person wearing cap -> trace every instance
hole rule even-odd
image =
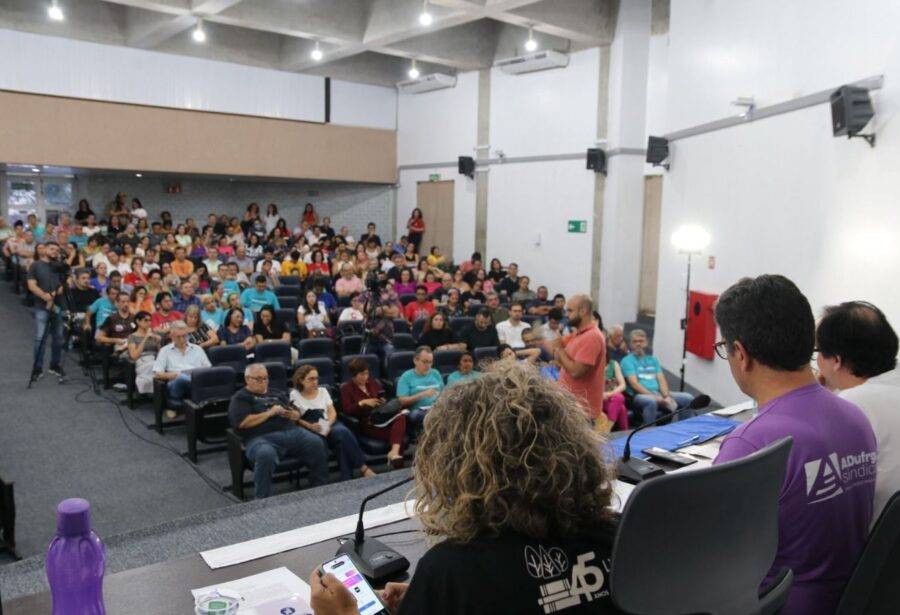
[[[167,418],[174,418],[176,414],[175,409],[181,409],[184,398],[190,394],[191,371],[198,368],[210,367],[211,364],[204,350],[199,346],[188,341],[189,328],[183,320],[176,320],[171,323],[169,330],[169,335],[171,342],[160,349],[153,366],[154,377],[167,383],[167,396],[170,408],[166,413]]]

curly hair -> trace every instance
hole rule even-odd
[[[427,534],[465,543],[479,536],[495,536],[508,529],[535,538],[568,538],[600,530],[614,518],[610,506],[613,474],[601,453],[602,439],[591,429],[576,399],[556,384],[541,378],[536,368],[514,362],[497,361],[478,379],[446,388],[428,414],[416,456],[416,513]]]

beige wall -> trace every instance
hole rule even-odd
[[[146,171],[385,183],[394,183],[396,176],[396,135],[395,131],[123,104],[0,91],[0,162],[64,166],[97,169]]]

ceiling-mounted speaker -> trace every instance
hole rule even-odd
[[[475,168],[475,161],[472,157],[466,156],[459,156],[458,161],[458,170],[459,174],[467,176],[470,178],[474,178]]]
[[[861,134],[862,130],[874,116],[874,110],[868,89],[861,87],[845,85],[833,93],[830,98],[832,117],[833,136],[863,137],[873,148],[875,143],[875,134]]]
[[[660,137],[650,136],[648,140],[646,161],[654,166],[663,166],[667,171],[670,165],[664,162],[669,156],[669,143],[667,139]]]
[[[605,175],[607,171],[607,157],[605,151],[599,148],[588,148],[586,158],[587,169],[592,170],[596,173],[602,173]]]

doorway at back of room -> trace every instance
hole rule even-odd
[[[420,181],[417,185],[417,206],[422,212],[425,223],[425,232],[421,243],[420,254],[425,257],[429,252],[432,246],[437,246],[448,259],[452,259],[453,253],[454,197],[455,182],[451,180],[442,181]]]

